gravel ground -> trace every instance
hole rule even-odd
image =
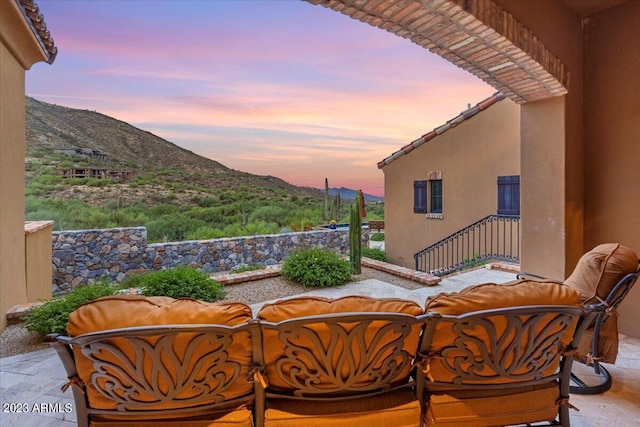
[[[313,290],[313,288],[306,288],[299,284],[290,281],[281,276],[227,286],[225,301],[239,301],[250,305],[255,303],[272,300],[303,293]],[[48,348],[49,344],[42,343],[38,335],[27,331],[22,324],[18,323],[7,327],[0,335],[0,358],[16,355]],[[364,266],[360,275],[354,276],[354,281],[360,281],[370,279],[377,279],[407,289],[418,289],[422,287],[419,283],[370,268]]]

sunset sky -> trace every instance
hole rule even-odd
[[[229,1],[37,0],[59,52],[53,65],[38,63],[27,73],[27,95],[43,101],[71,107],[94,110],[127,122],[234,169],[261,175],[272,175],[297,185],[323,187],[325,176],[332,187],[344,186],[378,195],[384,194],[384,176],[376,164],[383,158],[495,92],[490,86],[428,51],[394,35],[319,6],[296,0]]]

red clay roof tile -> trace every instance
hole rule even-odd
[[[34,33],[39,40],[48,57],[47,63],[53,63],[57,54],[58,50],[50,33],[47,28],[43,15],[40,13],[38,5],[32,0],[15,0],[33,29]]]

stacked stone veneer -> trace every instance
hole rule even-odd
[[[189,241],[151,244],[147,243],[145,227],[101,229],[57,232],[53,232],[53,294],[65,293],[83,283],[92,283],[105,276],[112,280],[121,281],[127,274],[158,270],[184,265],[200,268],[208,272],[227,271],[240,264],[268,266],[282,262],[293,249],[307,247],[324,247],[346,255],[349,249],[348,229],[324,230],[305,232],[228,238],[200,241]],[[363,244],[368,243],[369,234],[367,230],[363,230]]]

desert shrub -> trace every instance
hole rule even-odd
[[[87,184],[90,187],[104,187],[109,186],[114,184],[114,182],[112,179],[102,178],[92,178],[88,179]]]
[[[112,212],[111,213],[109,218],[112,226],[119,227],[130,227],[141,226],[145,224],[149,220],[146,216],[134,210],[130,210],[126,209],[117,210]]]
[[[379,242],[380,241],[384,241],[385,239],[385,234],[383,233],[372,233],[374,234],[370,234],[370,240]]]
[[[186,240],[204,240],[217,239],[225,236],[223,231],[217,228],[206,225],[207,226],[202,226],[190,232],[186,236]]]
[[[384,219],[384,204],[374,203],[376,204],[367,204],[366,208],[367,214],[367,219],[372,220],[380,220]]]
[[[284,261],[282,271],[283,276],[293,281],[300,283],[305,286],[328,287],[342,285],[351,279],[351,268],[349,262],[336,253],[326,249],[316,248],[294,250]]]
[[[192,202],[199,206],[200,207],[204,208],[215,207],[220,205],[220,203],[217,198],[209,196],[203,196],[197,195],[192,198]]]
[[[264,221],[259,221],[257,222],[252,222],[247,224],[241,229],[237,235],[262,235],[273,234],[278,233],[279,229],[278,225],[274,223],[267,223]]]
[[[213,225],[216,224],[223,224],[226,218],[223,213],[223,209],[219,207],[200,207],[194,208],[187,213],[193,218],[201,220]]]
[[[33,308],[26,318],[25,327],[29,330],[37,333],[42,336],[51,333],[66,335],[66,328],[69,314],[85,303],[96,299],[100,297],[112,295],[116,292],[116,288],[112,287],[107,281],[102,281],[92,285],[82,285],[77,287],[71,292],[63,296],[52,299],[39,306]]]
[[[45,191],[42,185],[38,182],[34,182],[25,187],[25,195],[28,196],[40,196],[44,195]]]
[[[280,226],[284,225],[281,218],[285,218],[288,214],[288,210],[282,207],[270,205],[259,206],[256,210],[255,209],[249,217],[249,221],[254,222],[263,221],[269,223],[274,223]]]
[[[207,224],[203,221],[189,218],[183,215],[174,215],[147,222],[148,237],[148,241],[152,242],[165,241],[182,241],[186,239],[188,234],[196,230],[201,227]]]
[[[65,179],[65,181],[69,186],[76,185],[83,185],[87,184],[88,178],[69,178]]]
[[[127,277],[121,284],[122,286],[139,288],[142,294],[148,296],[166,296],[174,298],[191,298],[203,301],[211,302],[220,300],[224,298],[225,294],[223,287],[220,283],[212,279],[205,273],[189,267],[180,266],[174,269],[169,269],[156,272],[145,273],[136,277],[135,275]]]
[[[37,179],[38,182],[43,185],[49,185],[62,182],[63,180],[62,176],[61,176],[50,170],[44,170],[40,176]]]
[[[362,255],[365,257],[373,259],[380,261],[386,262],[387,260],[386,252],[383,251],[377,248],[362,248]]]

